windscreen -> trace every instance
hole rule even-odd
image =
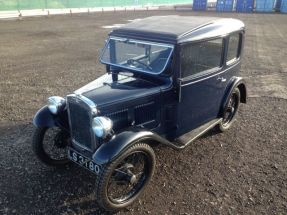
[[[152,43],[141,41],[128,39],[118,38],[111,37],[108,42],[103,51],[101,59],[102,63],[120,67],[132,70],[138,71],[155,74],[158,74],[164,71],[169,62],[173,49],[173,45],[164,44]]]

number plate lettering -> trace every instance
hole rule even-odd
[[[70,148],[68,154],[69,159],[73,161],[83,167],[89,170],[94,173],[99,174],[100,172],[100,166],[96,164],[91,160],[90,159],[85,157],[86,156],[80,155],[80,154],[76,152],[71,149]]]
[[[74,151],[72,154],[73,161],[77,162],[78,158],[77,160],[77,155]]]

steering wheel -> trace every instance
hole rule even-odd
[[[131,59],[130,59],[126,62],[129,64],[134,64],[135,62],[145,67],[146,68],[148,68],[149,70],[153,70],[151,69],[153,68],[148,65],[144,63],[139,60]]]

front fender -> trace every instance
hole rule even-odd
[[[49,110],[47,106],[44,106],[38,111],[34,117],[33,122],[33,124],[37,127],[52,127],[56,126],[55,119],[54,121],[54,116]]]
[[[60,127],[65,128],[63,129],[69,130],[69,129],[67,121],[67,111],[62,111],[64,112],[57,114],[59,115],[53,115],[50,111],[47,106],[44,106],[36,113],[33,120],[33,124],[37,127],[47,127],[49,128],[57,126]]]
[[[95,163],[99,165],[103,165],[110,162],[119,156],[130,146],[140,141],[141,140],[154,139],[155,134],[153,132],[149,131],[145,131],[129,130],[116,135],[108,142],[101,145],[93,155],[92,158]]]

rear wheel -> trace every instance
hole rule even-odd
[[[153,149],[149,145],[142,143],[137,143],[129,148],[122,154],[116,159],[105,167],[101,174],[97,179],[96,186],[96,194],[97,200],[100,206],[106,210],[111,211],[115,211],[126,207],[131,204],[137,199],[151,179],[154,172],[155,166],[155,155]]]
[[[229,129],[233,123],[235,119],[235,117],[238,111],[240,102],[240,90],[237,88],[235,88],[230,97],[223,113],[222,120],[222,121],[218,126],[219,130],[223,132]]]
[[[32,144],[33,150],[36,155],[40,161],[41,161],[47,165],[54,166],[63,166],[69,163],[70,162],[68,159],[67,153],[67,149],[66,148],[69,143],[70,139],[70,137],[69,133],[57,127],[50,128],[44,127],[40,128],[35,128]]]

